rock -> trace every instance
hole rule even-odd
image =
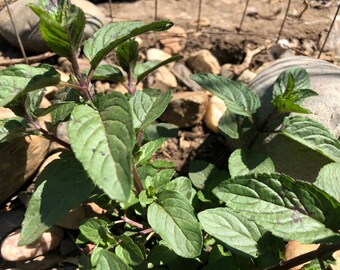
[[[114,90],[119,92],[123,94],[124,94],[128,93],[128,89],[122,84],[119,84],[115,86],[114,89]]]
[[[204,122],[209,129],[216,133],[219,133],[218,124],[219,121],[221,117],[222,117],[226,110],[226,106],[223,100],[219,98],[216,96],[212,96],[209,101],[207,111],[204,117]]]
[[[43,270],[57,269],[52,266],[56,266],[63,260],[63,256],[57,254],[51,253],[49,253],[43,256],[39,256],[31,260],[25,261],[20,261],[16,263],[16,269],[33,270],[38,270],[36,269]]]
[[[6,157],[0,164],[0,203],[4,202],[7,199],[14,193],[34,174],[49,152],[50,141],[38,135],[32,135],[13,140],[12,142],[2,143],[0,145],[0,157]],[[46,128],[45,122],[51,122],[50,114],[37,119],[41,126]],[[43,99],[42,107],[45,108],[50,105],[47,99]],[[11,113],[6,108],[7,116]]]
[[[29,3],[37,4],[39,0],[21,0],[10,4],[10,10],[15,22],[16,29],[20,36],[25,50],[36,52],[45,52],[50,50],[42,38],[39,29],[39,18],[30,8],[26,6]],[[88,1],[84,0],[72,0],[71,2],[82,9],[86,16],[86,24],[84,32],[84,39],[91,37],[100,27],[104,26],[105,16],[95,5]],[[5,7],[0,13],[0,34],[12,45],[19,48],[16,36],[10,20],[8,11]]]
[[[285,251],[285,260],[289,260],[309,252],[316,250],[320,245],[318,244],[303,244],[297,241],[289,241],[286,246]],[[340,270],[340,250],[338,250],[331,255],[335,259],[335,263],[330,265],[327,269],[338,270]],[[302,268],[302,266],[307,264],[311,261],[305,263],[292,268],[290,269],[293,270],[298,270]]]
[[[39,239],[33,243],[27,246],[18,246],[19,239],[21,230],[20,229],[12,233],[5,238],[1,245],[1,254],[2,258],[8,261],[25,261],[42,255],[56,248],[59,244],[62,239],[63,235],[63,229],[56,227],[52,227],[49,231],[43,233]]]
[[[147,50],[146,57],[148,61],[163,61],[171,57],[171,55],[170,54],[163,51],[159,49],[155,48],[151,48]],[[174,65],[174,63],[170,63],[169,65],[171,66],[171,64]]]
[[[185,85],[189,88],[194,91],[198,91],[202,89],[201,88],[195,81],[191,80],[190,75],[191,77],[192,73],[184,64],[180,63],[176,63],[171,69],[171,72]]]
[[[316,59],[300,56],[282,59],[276,61],[259,73],[253,81],[248,85],[260,98],[262,105],[255,115],[257,122],[262,123],[268,114],[272,111],[273,107],[271,103],[273,83],[281,72],[290,67],[296,66],[300,66],[305,68],[309,74],[311,81],[311,88],[318,93],[318,96],[308,98],[303,102],[303,106],[309,109],[312,113],[305,116],[322,123],[326,127],[338,138],[340,137],[340,68],[330,63]],[[325,165],[331,161],[327,158],[281,135],[274,135],[266,138],[263,145],[257,144],[257,149],[263,149],[273,160],[278,171],[285,173],[296,178],[314,182],[319,171]]]
[[[62,152],[60,151],[55,153],[54,153],[46,158],[39,168],[37,175],[37,178],[49,163],[50,164],[53,161],[57,159],[60,159],[60,156]]]
[[[217,59],[213,56],[209,50],[201,50],[195,53],[194,53],[188,58],[186,63],[191,70],[196,73],[210,73],[216,75],[220,73],[221,69]]]
[[[1,212],[0,215],[0,221],[1,219],[0,228],[0,241],[7,235],[11,232],[20,227],[24,217],[25,210],[23,209],[17,208],[19,209],[14,209],[7,212]]]
[[[336,260],[335,265],[332,265],[329,267],[333,270],[340,270],[340,250],[337,250],[337,251],[332,254],[334,255],[332,255],[335,260]]]
[[[200,124],[205,114],[208,103],[208,95],[203,91],[198,92],[183,92],[175,93],[167,108],[160,118],[164,121],[170,123],[177,125],[182,128],[183,127],[190,127]]]
[[[84,209],[82,205],[70,210],[68,214],[59,222],[58,221],[57,225],[66,229],[75,230],[77,230],[79,227],[82,221],[85,219],[86,215],[86,214]]]
[[[67,131],[67,128],[68,122],[62,122],[58,124],[55,133],[55,135],[62,140],[68,143],[70,143]],[[63,150],[65,147],[56,142],[52,142],[50,149],[50,152],[54,152]]]
[[[178,26],[174,26],[165,32],[161,33],[160,38],[160,43],[164,46],[163,50],[167,53],[172,54],[177,54],[185,48],[187,36],[186,32],[182,27]]]
[[[233,65],[229,63],[227,63],[221,66],[221,76],[226,77],[224,78],[232,79],[234,75],[233,69]]]
[[[65,74],[73,73],[73,70],[71,62],[65,57],[59,57],[58,60],[58,62],[63,72],[67,73]],[[84,72],[85,70],[89,70],[91,66],[89,60],[85,58],[79,58],[77,59],[78,63],[80,72]],[[107,64],[105,60],[104,60],[99,63],[101,64]],[[60,73],[62,72],[57,71]]]
[[[93,202],[88,202],[83,205],[86,215],[87,218],[89,218],[101,216],[106,214],[107,212],[108,211],[104,209],[100,207],[100,206]]]
[[[60,244],[60,248],[59,249],[60,253],[63,257],[64,259],[64,256],[68,256],[74,254],[78,251],[78,249],[77,244],[76,246],[73,239],[67,238],[68,239],[63,239]]]
[[[178,86],[176,78],[167,67],[163,66],[159,68],[152,74],[152,75],[148,77],[148,84],[153,88],[159,89],[163,92],[165,92]]]
[[[296,241],[289,241],[286,246],[285,249],[285,259],[286,261],[294,258],[303,254],[316,250],[320,245],[318,244],[301,244],[300,242]],[[298,270],[302,268],[305,265],[309,263],[310,263],[310,261],[289,269],[294,270]]]
[[[8,108],[0,107],[0,120],[2,120],[8,118],[16,117],[16,116],[13,111]]]
[[[253,79],[254,79],[256,75],[257,74],[253,72],[248,69],[244,70],[241,74],[237,79],[237,80],[242,82],[244,83],[248,83]]]
[[[197,25],[198,23],[200,27],[205,27],[210,26],[210,21],[209,19],[205,17],[201,17],[199,20],[199,21],[196,19],[191,20],[189,23],[189,25],[196,27],[197,27]]]
[[[95,83],[95,89],[97,93],[108,93],[111,88],[111,86],[109,82],[105,82],[97,81]]]

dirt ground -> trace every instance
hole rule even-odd
[[[183,52],[184,61],[189,54],[200,49],[209,49],[217,58],[221,65],[228,63],[236,65],[243,62],[247,48],[254,49],[264,45],[273,44],[279,39],[289,44],[291,53],[317,57],[328,31],[337,8],[337,1],[333,0],[306,1],[309,5],[305,12],[305,0],[296,0],[292,1],[285,24],[279,36],[280,29],[287,9],[288,0],[250,0],[241,29],[239,29],[246,2],[246,0],[154,0],[122,1],[112,0],[112,19],[110,15],[110,3],[106,1],[96,4],[105,14],[108,21],[119,21],[134,20],[151,21],[156,17],[160,19],[169,19],[186,30],[188,35],[186,46]],[[195,158],[206,160],[215,164],[219,167],[226,168],[229,152],[224,143],[224,138],[211,132],[202,124],[188,129],[181,129],[177,138],[170,139],[166,145],[157,154],[157,158],[164,158],[175,162],[178,174],[185,175],[191,160]],[[282,51],[279,46],[274,46],[253,57],[249,69],[255,72],[262,66],[280,55]],[[0,37],[0,70],[5,68],[1,61],[22,57],[19,50],[12,47]],[[334,32],[329,39],[321,58],[333,62],[335,58],[334,39]],[[143,53],[150,47],[161,47],[158,41],[158,33],[143,36]],[[58,57],[56,56],[45,61],[58,67]],[[0,261],[0,269],[14,266]],[[197,23],[200,1],[201,4],[199,27]],[[5,8],[4,1],[0,0],[0,9]],[[155,12],[155,2],[159,6]]]

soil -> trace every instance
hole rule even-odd
[[[242,0],[203,0],[201,10],[200,25],[196,26],[199,10],[198,0],[160,0],[118,1],[112,0],[112,12],[114,16],[110,19],[110,3],[106,2],[96,4],[105,13],[108,19],[114,21],[135,20],[150,21],[154,19],[156,14],[158,19],[169,19],[186,30],[188,35],[186,46],[182,54],[185,60],[193,52],[202,49],[209,49],[217,58],[221,65],[229,63],[237,66],[243,62],[247,49],[255,49],[264,45],[275,44],[278,39],[290,44],[289,52],[293,54],[301,54],[316,57],[325,39],[337,6],[337,0],[309,1],[309,8],[302,14],[305,6],[303,0],[292,1],[285,24],[280,34],[280,28],[286,12],[288,1],[284,0],[250,0],[241,30],[239,28],[246,1]],[[156,160],[162,158],[173,161],[176,165],[177,175],[186,175],[191,159],[203,159],[215,164],[219,167],[226,168],[228,157],[230,153],[224,142],[223,136],[213,133],[203,124],[187,129],[180,129],[178,137],[169,139],[156,156]],[[253,57],[248,69],[255,72],[265,64],[280,56],[285,51],[280,46],[274,45]],[[12,47],[0,37],[0,61],[6,59],[21,58],[20,50]],[[143,43],[142,54],[150,47],[161,47],[158,33],[142,36]],[[332,45],[332,36],[320,58],[333,62],[336,53]],[[65,69],[58,64],[58,56],[44,60],[61,69]],[[15,267],[15,263],[4,262],[0,260],[0,269]],[[109,56],[106,60],[111,63],[115,60],[113,56]],[[5,7],[4,2],[0,0],[0,10]],[[182,91],[186,88],[182,86],[175,91]],[[155,1],[159,6],[155,13]],[[0,65],[0,69],[6,68]],[[61,265],[59,269],[64,269]]]

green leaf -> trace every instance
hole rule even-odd
[[[225,252],[223,246],[219,244],[213,246],[211,251],[209,254],[209,258],[208,263],[204,268],[203,266],[202,270],[214,270],[227,269],[234,270],[238,269],[247,270],[249,269],[249,267],[245,267],[242,264],[243,267],[239,266],[235,257],[230,254],[230,252]],[[242,263],[246,263],[249,259],[242,256]]]
[[[176,192],[167,190],[162,192],[158,196],[158,201],[151,204],[148,209],[147,216],[149,223],[156,233],[160,235],[178,255],[187,258],[194,258],[200,255],[203,244],[203,241],[199,223],[194,214],[193,209],[188,200],[182,195]]]
[[[158,170],[149,164],[146,164],[139,167],[137,167],[137,173],[139,177],[142,181],[146,181],[145,180],[148,176],[152,177],[156,175],[158,172]]]
[[[212,164],[205,161],[199,160],[194,160],[190,163],[189,170],[189,177],[191,180],[194,186],[199,189],[210,189],[214,187],[223,180],[229,179],[230,175],[225,171],[221,171]]]
[[[281,78],[279,75],[279,78],[283,80],[287,79],[287,85],[285,91],[281,94],[276,95],[272,102],[275,107],[277,108],[278,112],[286,113],[287,112],[306,113],[310,113],[310,111],[304,108],[300,105],[304,99],[308,97],[318,95],[315,91],[308,89],[295,89],[295,79],[293,74],[289,72],[284,72],[282,73],[288,77],[286,78]],[[300,71],[308,78],[308,75],[305,70]],[[303,82],[302,86],[303,85],[309,85],[309,81],[308,83]],[[283,82],[278,81],[276,86]],[[278,92],[284,89],[276,89]],[[275,88],[275,83],[274,86]]]
[[[130,268],[115,254],[109,251],[104,249],[100,249],[96,263],[96,270],[129,270]]]
[[[45,90],[39,89],[37,90],[35,90],[28,93],[25,99],[25,105],[27,109],[30,114],[34,114],[34,111],[39,108],[42,101],[45,95]]]
[[[190,179],[186,177],[178,177],[169,182],[164,185],[164,189],[177,192],[181,194],[185,197],[190,201],[191,201],[193,196],[195,193],[195,191],[192,186]]]
[[[226,111],[220,119],[218,123],[218,128],[221,133],[233,139],[237,139],[239,138],[238,125],[237,119],[237,115],[236,115],[232,113],[227,109]]]
[[[72,148],[78,160],[83,164],[84,168],[95,183],[112,199],[120,201],[124,201],[128,200],[132,184],[132,148],[134,142],[132,120],[130,108],[125,96],[117,92],[112,92],[98,100],[98,111],[86,105],[79,105],[74,108],[68,126],[68,133]]]
[[[83,236],[90,241],[95,244],[106,243],[109,239],[113,239],[108,227],[110,225],[105,220],[94,218],[86,220],[81,226],[80,224],[79,229],[82,235]]]
[[[11,102],[15,98],[24,94],[28,92],[43,88],[49,86],[57,85],[60,81],[60,75],[53,67],[46,64],[43,64],[36,67],[32,67],[28,65],[22,64],[18,64],[1,71],[0,72],[0,106],[4,106]]]
[[[151,141],[155,140],[159,138],[174,138],[178,136],[179,127],[173,124],[165,123],[156,123],[158,124],[153,124],[149,125],[144,129],[143,134],[143,140],[147,141]]]
[[[334,201],[330,202],[320,190],[309,190],[303,181],[295,181],[291,178],[287,176],[278,174],[257,174],[232,178],[224,181],[213,190],[213,193],[222,201],[226,203],[228,207],[267,230],[273,234],[286,240],[296,240],[305,243],[310,243],[334,236],[334,233],[323,224],[325,220],[322,209],[318,202],[321,198],[323,203],[327,203],[326,208],[333,207],[329,205],[334,203]],[[334,220],[339,215],[336,204],[332,210]]]
[[[233,177],[250,174],[255,173],[275,173],[275,168],[273,162],[268,156],[259,152],[255,152],[249,151],[242,149],[236,149],[230,156],[228,162],[228,166],[231,177]]]
[[[272,98],[274,101],[276,97],[282,95],[289,93],[290,93],[295,89],[309,89],[310,87],[310,80],[309,76],[307,72],[304,68],[298,67],[294,67],[286,70],[281,73],[280,74],[276,80],[273,87],[273,94]],[[308,97],[308,95],[304,96],[303,94],[301,102],[304,98]],[[292,80],[293,77],[293,82]]]
[[[311,113],[310,110],[304,108],[298,104],[297,104],[292,101],[285,99],[280,95],[275,98],[272,103],[276,107],[278,112],[284,113],[293,112],[298,113],[307,114]]]
[[[203,88],[208,91],[220,98],[224,101],[230,112],[248,117],[255,113],[257,109],[260,105],[260,101],[258,97],[255,93],[245,86],[238,82],[225,78],[221,76],[217,76],[209,74],[194,74],[190,77]]]
[[[323,262],[324,267],[321,266],[319,259],[315,259],[303,265],[303,267],[299,270],[315,270],[332,269],[336,269],[337,261],[333,256],[332,258],[332,254],[328,254],[326,257],[324,256],[321,258],[320,258]]]
[[[59,103],[56,103],[46,108],[39,108],[34,111],[34,115],[37,117],[43,116],[48,114],[51,113],[52,117],[52,125],[55,125],[63,121],[66,121],[69,117],[72,111],[77,104],[78,103],[72,102],[63,102]]]
[[[140,130],[144,128],[158,118],[166,109],[168,104],[172,97],[172,91],[168,91],[164,93],[157,89],[145,89],[142,91],[136,91],[135,95],[130,99],[130,105],[132,109],[133,117],[134,129]]]
[[[137,78],[137,84],[147,77],[148,75],[157,69],[170,63],[173,62],[180,60],[183,57],[179,55],[175,55],[165,60],[160,62],[158,61],[149,61],[144,63],[138,64],[138,68],[137,65],[134,71],[135,75]]]
[[[314,184],[321,189],[325,191],[330,195],[332,196],[340,202],[340,163],[331,163],[326,165],[320,170],[320,171],[315,183]]]
[[[141,147],[137,153],[137,157],[136,164],[143,164],[149,161],[154,153],[159,149],[166,140],[166,138],[160,138],[153,141],[151,141],[145,144]]]
[[[38,239],[43,232],[60,221],[67,213],[89,197],[94,188],[93,183],[84,170],[79,162],[69,153],[65,153],[60,156],[60,158],[49,163],[38,177],[37,184],[35,191],[30,199],[26,213],[20,238],[19,245],[26,245],[31,243]]]
[[[127,264],[134,266],[141,264],[144,260],[144,255],[142,251],[139,246],[136,243],[135,244],[131,238],[125,235],[122,235],[118,238],[121,240],[120,245],[116,247],[115,252],[118,257]]]
[[[51,50],[62,56],[66,57],[70,60],[77,53],[81,43],[86,20],[84,12],[80,8],[73,5],[69,5],[69,1],[59,1],[58,4],[58,10],[56,14],[53,14],[44,8],[40,6],[32,4],[27,5],[40,17],[40,31],[43,38]]]
[[[215,208],[213,209],[209,209],[202,212],[198,213],[198,218],[203,228],[207,233],[223,242],[225,244],[234,249],[243,255],[246,254],[256,258],[259,254],[259,251],[257,247],[259,239],[260,239],[264,231],[254,222],[247,219],[241,215],[234,212],[230,209],[224,208]]]
[[[99,65],[95,70],[92,77],[91,76],[91,80],[100,80],[109,81],[117,83],[125,81],[124,80],[124,76],[119,68],[116,67],[111,65]],[[84,74],[87,76],[89,72],[89,68],[88,70],[84,71]]]
[[[26,119],[22,117],[13,117],[11,118],[6,118],[2,120],[0,120],[0,143],[7,141],[11,141],[14,139],[26,136],[32,134],[36,131],[32,131],[26,130],[30,127],[28,124]]]
[[[175,173],[175,170],[171,169],[165,169],[158,172],[153,176],[152,177],[150,176],[146,178],[145,183],[145,187],[147,188],[152,187],[155,189],[155,193],[156,193],[164,188],[162,187],[167,184],[172,178]]]
[[[70,117],[71,114],[77,103],[73,102],[69,102],[65,103],[58,103],[62,105],[56,106],[56,107],[52,112],[51,110],[51,115],[52,119],[51,124],[54,126],[58,125],[60,122],[67,121]]]
[[[147,192],[146,190],[142,190],[139,194],[138,199],[142,207],[146,207],[148,205],[152,203],[156,200],[156,197],[154,196],[148,196]]]
[[[148,70],[150,70],[152,69],[160,63],[162,61],[154,60],[149,60],[151,61],[139,62],[137,63],[134,69],[133,74],[135,78],[139,78],[137,77]]]
[[[53,99],[53,103],[60,103],[72,101],[72,102],[81,103],[83,102],[82,93],[81,95],[80,91],[75,89],[66,87],[59,90],[56,94]]]
[[[103,27],[96,32],[93,37],[86,41],[84,45],[84,52],[86,56],[90,61],[92,69],[95,69],[104,57],[112,50],[122,43],[138,35],[151,31],[163,31],[169,29],[173,24],[169,21],[158,21],[146,24],[139,22],[123,22],[111,23]]]
[[[178,256],[168,245],[163,239],[152,248],[150,253],[148,257],[147,256],[147,261],[153,264],[154,265],[166,265],[170,262],[175,260],[179,257]]]
[[[313,150],[318,152],[332,160],[340,163],[340,142],[321,124],[311,119],[300,116],[294,116],[292,117],[287,117],[284,119],[283,126],[281,130],[282,134],[304,145]]]
[[[120,65],[124,71],[128,73],[132,71],[136,64],[138,56],[138,42],[134,40],[130,40],[123,43],[118,46],[116,50],[117,57]]]
[[[173,163],[173,162],[161,160],[154,160],[156,161],[151,161],[150,164],[155,168],[173,168],[177,166]]]

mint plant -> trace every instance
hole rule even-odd
[[[213,165],[203,161],[193,161],[188,177],[176,177],[172,162],[153,159],[153,155],[177,128],[169,124],[153,124],[166,108],[172,96],[172,91],[164,93],[156,89],[138,89],[137,84],[158,67],[179,59],[177,55],[163,62],[138,63],[138,44],[133,37],[151,31],[165,31],[173,25],[168,21],[159,21],[146,24],[139,22],[110,23],[102,28],[91,38],[82,44],[82,37],[85,21],[83,12],[66,0],[56,1],[41,0],[39,5],[29,5],[40,18],[40,32],[51,50],[71,61],[73,70],[68,82],[61,81],[58,73],[52,66],[44,64],[37,67],[18,65],[0,71],[0,106],[11,108],[18,116],[0,122],[0,144],[8,143],[19,137],[37,134],[60,143],[65,149],[59,159],[52,161],[40,174],[26,212],[19,244],[26,245],[35,241],[44,232],[59,222],[72,209],[84,202],[95,201],[109,212],[106,217],[86,219],[80,226],[76,244],[91,249],[79,257],[80,269],[235,269],[260,269],[269,268],[284,269],[285,263],[281,263],[285,241],[298,240],[304,243],[322,243],[323,254],[339,249],[340,194],[339,175],[340,144],[322,124],[301,116],[285,116],[289,112],[309,113],[300,103],[306,98],[315,94],[309,87],[308,74],[301,68],[286,71],[279,76],[274,89],[273,110],[263,122],[258,123],[254,115],[261,105],[258,97],[247,87],[221,77],[207,74],[195,74],[192,78],[204,88],[223,99],[229,109],[220,122],[221,133],[240,140],[243,147],[234,151],[229,159],[229,170],[220,170]],[[269,157],[252,150],[255,143],[261,139],[261,133],[280,133],[321,153],[334,161],[323,168],[315,184],[307,183],[276,172],[275,165]],[[91,86],[92,80],[105,80],[124,84],[125,78],[122,69],[126,74],[126,86],[129,93],[124,95],[116,91],[106,94],[98,94]],[[69,143],[58,138],[52,131],[39,125],[37,118],[48,113],[52,116],[51,127],[68,120]],[[46,109],[39,108],[46,86],[58,86],[59,90],[54,103]],[[80,73],[77,57],[81,46],[91,65],[90,70]],[[121,69],[100,62],[114,49]],[[282,126],[270,131],[272,121],[280,120],[285,115]],[[302,263],[302,258],[295,265]]]

